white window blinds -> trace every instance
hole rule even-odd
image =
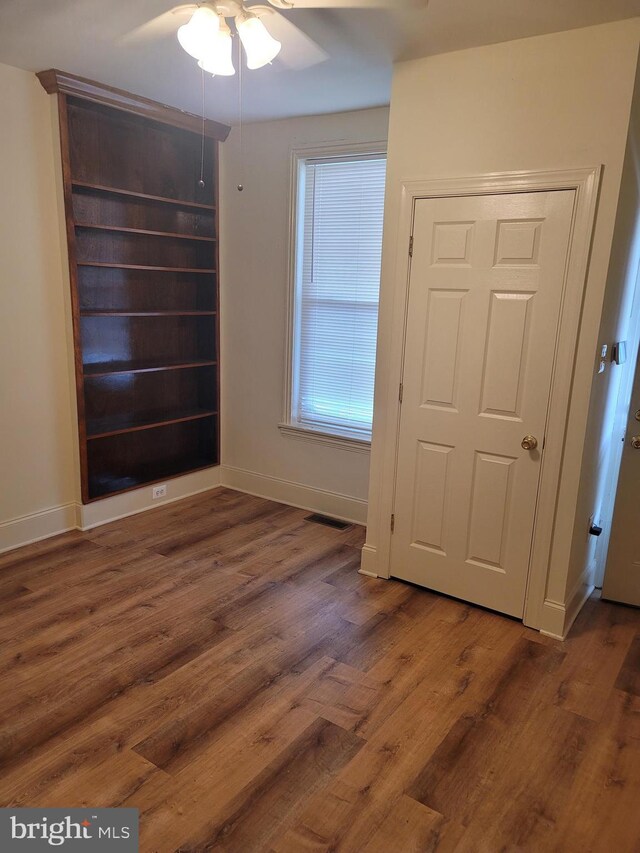
[[[297,240],[297,284],[294,339],[292,421],[316,429],[367,438],[371,436],[382,240],[386,157],[378,154],[301,161],[299,174]]]

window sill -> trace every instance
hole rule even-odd
[[[310,441],[317,443],[333,446],[337,448],[363,453],[369,453],[371,445],[370,440],[348,435],[340,435],[327,432],[307,426],[303,426],[298,424],[292,424],[280,423],[279,428],[280,432],[284,435],[294,439]]]

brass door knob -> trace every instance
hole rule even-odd
[[[632,437],[631,442],[632,447],[636,449],[640,449],[640,436],[636,436]]]
[[[532,435],[526,435],[522,440],[521,445],[523,449],[528,450],[535,450],[538,446],[538,441],[536,437]]]

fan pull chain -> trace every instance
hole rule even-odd
[[[205,187],[204,174],[204,160],[205,138],[205,73],[203,69],[201,69],[201,108],[202,122],[201,145],[201,162],[199,186],[203,189]]]
[[[237,186],[237,190],[241,193],[244,189],[244,155],[243,132],[243,74],[242,51],[239,37],[237,38],[238,48],[238,61],[239,75],[238,98],[239,124],[240,169],[240,181]]]

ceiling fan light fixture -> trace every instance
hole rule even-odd
[[[191,56],[198,60],[202,59],[210,53],[219,33],[220,19],[217,13],[208,6],[200,6],[194,13],[188,23],[178,29],[177,37],[182,48]]]
[[[199,60],[198,65],[206,72],[216,76],[231,76],[235,74],[235,69],[232,58],[232,40],[231,31],[223,17],[221,17],[218,31],[212,44],[205,55]]]
[[[265,26],[259,18],[249,12],[237,17],[236,22],[238,32],[246,53],[247,61],[247,67],[252,70],[258,69],[269,63],[277,56],[281,49],[281,43],[271,36]]]

